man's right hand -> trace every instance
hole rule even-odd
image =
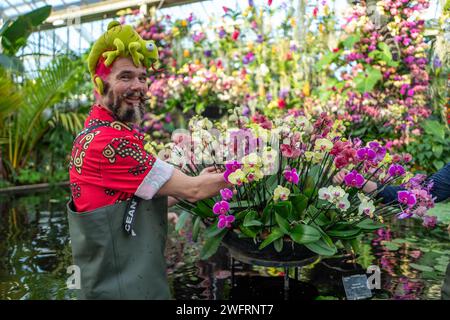
[[[231,183],[226,182],[223,176],[223,173],[216,173],[215,169],[208,169],[203,170],[201,175],[194,177],[189,176],[183,173],[179,170],[175,169],[172,176],[161,188],[158,192],[158,195],[165,196],[170,196],[187,200],[191,202],[195,202],[200,200],[205,199],[218,195],[221,189],[229,187],[233,187]]]

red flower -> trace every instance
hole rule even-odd
[[[271,6],[272,2],[272,0],[268,0],[268,5]]]
[[[286,102],[285,100],[280,98],[279,100],[278,98],[278,106],[280,109],[284,109],[286,106]]]
[[[232,35],[232,39],[236,41],[239,36],[240,33],[239,30],[236,29],[236,31],[235,29]]]
[[[222,6],[223,9],[225,13],[227,13],[229,9],[230,8],[228,8],[224,6]]]
[[[316,6],[313,10],[313,15],[316,19],[318,13],[318,9]]]
[[[332,51],[334,52],[332,53],[337,53],[340,49],[338,47],[336,49],[335,47]]]

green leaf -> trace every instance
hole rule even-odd
[[[197,241],[200,229],[201,223],[201,218],[197,216],[198,217],[194,217],[194,221],[192,235],[192,239],[193,241]]]
[[[200,253],[200,259],[205,260],[212,256],[215,252],[216,253],[225,234],[227,233],[228,229],[219,229],[220,231],[217,235],[206,240],[205,244],[204,244]]]
[[[240,225],[239,228],[242,233],[243,234],[248,237],[253,238],[255,238],[257,234],[258,233],[254,230],[255,229],[250,227],[248,228],[242,225]]]
[[[434,160],[433,163],[434,167],[435,165],[436,170],[440,170],[445,164],[443,161],[439,160]]]
[[[417,264],[413,263],[408,264],[413,268],[420,271],[425,272],[430,272],[434,271],[433,267],[428,266],[424,265]]]
[[[361,229],[366,230],[375,230],[386,226],[385,225],[374,221],[368,218],[358,223],[356,226]]]
[[[386,43],[382,42],[381,42],[377,44],[379,45],[378,46],[381,50],[383,54],[382,57],[382,59],[387,63],[388,63],[392,61],[392,55],[389,47]]]
[[[217,223],[214,223],[206,229],[204,233],[205,237],[208,238],[212,238],[217,236],[223,229],[218,228]]]
[[[244,227],[261,226],[263,223],[261,221],[257,220],[259,218],[257,212],[254,210],[248,212],[244,219],[244,224],[243,222]]]
[[[175,231],[179,232],[184,226],[186,222],[188,217],[190,214],[188,212],[184,211],[179,217],[175,227]]]
[[[272,202],[267,205],[266,206],[263,211],[263,215],[262,220],[264,223],[264,224],[268,224],[270,223],[271,213],[273,208],[273,204]]]
[[[36,27],[43,23],[49,16],[51,12],[51,6],[48,5],[34,10],[23,15],[19,17],[5,29],[3,29],[2,38],[2,44],[4,48],[8,55],[12,56],[16,54],[19,49],[26,44],[26,41],[34,29]]]
[[[396,251],[400,248],[399,245],[392,242],[386,241],[382,241],[381,243],[387,250],[392,251]]]
[[[290,228],[289,222],[278,214],[279,213],[275,213],[275,219],[282,232],[285,234],[289,234]]]
[[[372,91],[375,86],[382,78],[382,74],[380,70],[374,68],[370,68],[367,73],[368,75],[367,79],[366,77],[365,88],[365,92],[369,92]]]
[[[360,41],[360,35],[358,34],[355,34],[348,36],[342,43],[346,49],[352,49],[354,46],[354,44]]]
[[[297,225],[291,229],[290,235],[293,240],[297,243],[302,244],[311,243],[316,241],[320,239],[321,237],[319,230],[314,227],[307,225],[301,224]]]
[[[208,206],[206,201],[202,200],[197,202],[197,206],[192,211],[199,215],[200,217],[204,218],[211,217],[215,217],[215,216],[210,206]]]
[[[334,53],[335,52],[330,52],[326,54],[316,63],[315,68],[317,69],[315,70],[320,70],[325,67],[331,64],[340,54],[340,52]]]
[[[433,135],[437,138],[443,140],[445,137],[445,127],[438,122],[439,121],[431,120],[426,120],[422,125],[422,126],[427,134]]]
[[[305,248],[306,247],[310,250],[320,255],[325,256],[332,256],[336,254],[337,250],[336,246],[333,243],[333,246],[329,246],[323,239],[319,239],[318,241],[310,243],[305,244]]]
[[[279,214],[282,217],[286,219],[288,218],[291,213],[292,209],[292,203],[289,201],[282,201],[278,202],[273,205],[275,212]]]
[[[443,146],[441,145],[434,145],[432,146],[432,150],[433,152],[435,157],[437,158],[441,157],[443,150]]]
[[[276,240],[280,238],[284,235],[282,231],[280,229],[276,228],[274,228],[271,234],[260,244],[259,249],[261,250]]]
[[[281,252],[283,248],[284,242],[282,238],[280,238],[274,241],[274,247],[277,252]]]
[[[290,197],[290,200],[293,206],[292,215],[291,214],[292,220],[293,220],[297,221],[302,220],[304,216],[304,212],[307,206],[308,199],[309,198],[302,194],[295,194]]]
[[[330,229],[326,230],[326,232],[330,237],[334,237],[338,238],[347,239],[355,237],[361,232],[361,229],[357,227],[352,227],[351,223],[343,222],[339,222],[334,225],[332,229]]]
[[[203,102],[199,102],[199,104],[198,102],[195,108],[195,112],[198,114],[201,114],[205,109],[204,103]]]
[[[242,211],[241,211],[235,214],[235,219],[236,221],[240,221],[244,219],[250,210],[251,209],[247,209]]]

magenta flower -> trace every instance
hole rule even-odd
[[[368,160],[368,161],[372,161],[374,160],[376,156],[376,152],[370,148],[366,147],[364,148],[362,148],[357,151],[357,156],[359,160],[363,161]]]
[[[398,201],[403,204],[407,204],[410,208],[411,207],[416,204],[416,196],[412,193],[408,191],[399,191],[398,194]]]
[[[231,228],[231,223],[234,222],[235,218],[233,215],[220,215],[219,218],[218,224],[218,228],[222,229],[225,228]]]
[[[220,201],[214,204],[213,209],[214,214],[219,215],[223,215],[227,213],[230,207],[229,208],[229,203],[226,201]]]
[[[375,151],[376,155],[375,160],[378,161],[382,161],[386,154],[386,148],[382,146],[377,142],[375,141],[373,141],[369,143],[369,147],[374,151]]]
[[[294,184],[298,184],[299,180],[299,176],[295,168],[294,168],[290,170],[288,169],[286,169],[284,173],[284,176],[287,181],[292,183]]]
[[[365,181],[364,177],[355,170],[353,170],[345,176],[344,181],[346,185],[352,187],[361,188]]]
[[[242,167],[242,164],[235,160],[231,161],[230,161],[225,164],[226,170],[224,173],[224,178],[226,182],[229,182],[228,178],[230,174],[234,172]]]
[[[221,197],[222,195],[222,200],[227,201],[231,200],[233,196],[233,194],[232,190],[231,190],[227,188],[223,188],[225,189],[221,189],[220,191]]]
[[[234,160],[226,163],[225,166],[226,170],[229,171],[233,172],[242,167],[242,164],[235,160]]]
[[[394,177],[395,176],[401,176],[405,174],[405,169],[400,165],[398,165],[394,164],[390,166],[388,170],[389,175]]]

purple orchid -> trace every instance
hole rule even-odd
[[[398,195],[398,200],[400,203],[408,205],[410,207],[414,206],[416,203],[416,196],[412,193],[408,191],[399,191],[397,195]]]
[[[375,160],[378,161],[382,161],[386,154],[386,148],[381,145],[377,142],[375,141],[369,142],[369,146],[376,154]]]
[[[396,176],[401,176],[405,174],[405,169],[400,165],[398,165],[394,164],[390,166],[388,170],[389,175],[393,177]]]
[[[291,169],[287,168],[284,173],[284,176],[287,181],[292,183],[294,184],[298,184],[299,180],[299,176],[295,168]]]
[[[214,204],[213,209],[214,214],[219,215],[223,215],[228,212],[228,211],[230,207],[228,202],[226,201],[220,201]]]
[[[242,164],[235,160],[231,161],[230,161],[225,164],[226,171],[224,173],[224,178],[226,182],[229,182],[228,178],[230,174],[234,172],[242,167]]]
[[[218,228],[222,229],[225,228],[231,228],[231,223],[234,222],[235,218],[233,215],[220,215],[219,218],[218,224]]]
[[[229,171],[234,172],[242,167],[242,164],[235,160],[234,160],[226,163],[225,166],[226,170]]]
[[[369,160],[367,161],[372,161],[374,160],[376,156],[376,152],[370,148],[366,147],[364,148],[362,148],[357,151],[357,156],[359,160],[364,161]]]
[[[355,170],[353,170],[345,176],[344,181],[346,185],[352,187],[361,188],[365,181],[364,177]]]
[[[232,190],[231,190],[227,188],[223,188],[225,189],[221,189],[220,192],[222,199],[222,200],[227,201],[231,200],[233,196],[233,194]]]

